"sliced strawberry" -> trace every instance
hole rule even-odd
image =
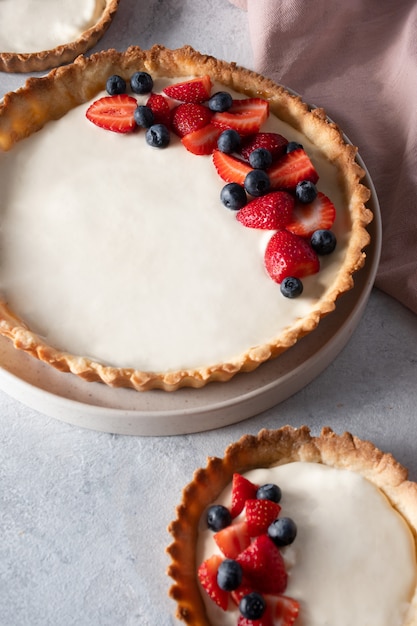
[[[302,278],[311,274],[318,272],[320,268],[319,258],[307,240],[286,230],[279,230],[272,236],[267,245],[264,257],[265,268],[272,279],[277,283],[281,283],[283,279],[289,276],[297,278]]]
[[[195,103],[200,103],[210,99],[211,88],[212,86],[210,77],[206,74],[205,76],[199,77],[167,86],[163,91],[167,95],[172,98],[182,102]]]
[[[243,615],[239,615],[237,623],[237,626],[275,626],[275,625],[271,617],[270,613],[266,610],[264,614],[260,619],[256,620],[251,620],[247,618],[243,617]]]
[[[239,473],[234,473],[232,481],[231,507],[230,511],[233,519],[243,511],[247,499],[255,499],[257,490],[259,486],[254,484]]]
[[[241,585],[236,589],[231,592],[231,598],[234,603],[238,606],[240,602],[240,601],[243,597],[244,596],[254,591],[254,590],[243,578]]]
[[[224,610],[227,610],[228,602],[228,593],[220,588],[217,582],[217,573],[219,565],[223,560],[220,555],[215,554],[210,557],[199,566],[198,571],[198,577],[201,584],[211,599],[220,607]]]
[[[259,132],[262,125],[267,119],[269,112],[269,105],[267,101],[259,98],[252,98],[242,101],[246,103],[245,107],[242,106],[239,110],[235,111],[233,106],[228,111],[215,113],[212,119],[212,123],[223,129],[231,128],[235,130],[242,136],[249,135]]]
[[[196,155],[207,155],[212,154],[217,145],[217,140],[222,130],[210,124],[205,125],[205,126],[185,135],[181,140],[186,149]]]
[[[250,545],[250,537],[246,520],[229,526],[214,534],[213,536],[214,540],[226,558],[234,559],[244,550]]]
[[[237,219],[245,226],[251,228],[270,230],[277,230],[285,227],[291,219],[295,202],[292,195],[284,191],[275,191],[252,200],[240,210],[236,215]]]
[[[213,162],[220,177],[226,182],[235,182],[243,186],[247,174],[252,171],[252,168],[246,163],[235,157],[217,150],[213,151]]]
[[[294,190],[298,182],[304,180],[308,180],[314,183],[318,181],[319,176],[310,159],[304,149],[300,148],[286,154],[268,169],[268,173],[270,180],[272,189],[281,189]]]
[[[249,156],[255,149],[264,148],[270,152],[274,161],[284,155],[288,141],[285,137],[277,133],[267,132],[260,132],[245,139],[242,146],[241,151],[242,156],[247,160],[249,160]]]
[[[92,122],[100,127],[114,132],[123,133],[130,132],[137,127],[134,117],[134,112],[137,106],[136,99],[126,94],[118,94],[120,95],[106,96],[101,98],[92,103],[86,112],[86,117]]]
[[[318,192],[316,199],[312,202],[307,204],[296,202],[293,212],[293,216],[291,220],[286,226],[287,230],[304,237],[310,237],[314,231],[321,229],[330,229],[334,222],[336,215],[336,211],[335,207],[329,198],[321,192]]]
[[[287,585],[287,575],[283,558],[280,551],[271,539],[265,533],[255,538],[251,544],[236,558],[237,562],[241,565],[244,577],[254,589],[261,593],[272,594],[279,594],[284,592]]]
[[[180,137],[206,126],[210,121],[213,114],[208,107],[201,104],[191,103],[180,103],[172,112],[171,122],[173,131]]]
[[[151,93],[148,99],[146,104],[152,111],[154,115],[154,120],[155,124],[163,124],[170,128],[171,124],[171,118],[172,114],[170,105],[167,99],[161,94]]]
[[[280,505],[269,500],[250,499],[246,501],[245,508],[245,513],[249,535],[253,537],[266,533],[270,525],[278,516],[281,509]]]
[[[248,98],[234,99],[232,105],[228,110],[228,112],[236,114],[251,111],[258,109],[264,113],[266,111],[269,115],[269,105],[268,101],[258,97]]]
[[[264,597],[267,604],[266,615],[271,617],[274,626],[292,626],[297,618],[298,616],[300,607],[298,601],[288,596],[282,595],[265,595]]]

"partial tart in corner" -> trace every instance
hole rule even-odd
[[[1,0],[0,5],[0,71],[9,72],[38,72],[71,62],[79,55],[84,53],[94,46],[107,30],[118,8],[119,0],[44,0],[37,2],[30,0]]]
[[[174,581],[169,593],[177,604],[177,617],[191,626],[308,626],[368,624],[374,626],[411,626],[417,623],[417,576],[416,553],[417,511],[417,484],[407,480],[407,471],[391,455],[348,433],[339,436],[327,427],[315,438],[306,426],[296,429],[288,426],[274,431],[263,430],[256,436],[246,435],[228,447],[223,458],[210,457],[206,467],[196,471],[190,484],[184,488],[176,519],[168,526],[173,539],[167,551],[172,560],[167,572]]]
[[[185,386],[199,388],[212,381],[227,381],[239,372],[248,372],[283,352],[316,328],[321,319],[335,309],[338,297],[354,286],[354,273],[364,265],[372,215],[366,204],[371,192],[361,183],[365,173],[356,160],[357,149],[346,142],[340,129],[318,108],[313,109],[286,89],[257,74],[185,47],[175,51],[157,45],[146,51],[133,47],[124,52],[104,51],[55,70],[43,79],[31,79],[20,91],[6,95],[0,109],[1,262],[0,267],[0,332],[21,349],[58,369],[92,381],[144,391],[159,388],[170,392]],[[312,238],[318,233],[326,234],[317,241]]]

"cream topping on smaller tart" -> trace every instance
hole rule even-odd
[[[296,599],[300,604],[300,613],[295,623],[304,626],[322,626],[326,625],[349,626],[360,624],[374,626],[402,626],[416,583],[417,572],[414,540],[408,527],[380,491],[366,479],[352,471],[332,468],[316,463],[295,462],[272,468],[253,470],[243,475],[257,485],[275,483],[282,489],[281,510],[280,516],[289,516],[296,522],[298,530],[294,543],[282,549],[289,577],[285,595]],[[236,626],[239,613],[238,609],[223,611],[201,590],[212,625],[221,626]],[[213,533],[202,518],[197,549],[197,563],[220,551],[213,539]],[[215,502],[230,507],[231,489],[230,485]]]
[[[94,24],[98,16],[98,11],[102,10],[105,3],[101,0],[0,0],[0,51],[8,52],[25,53],[47,50],[72,41]]]

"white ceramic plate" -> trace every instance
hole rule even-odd
[[[183,389],[170,393],[161,391],[139,392],[127,389],[113,389],[99,383],[87,383],[70,374],[61,373],[14,348],[9,340],[0,336],[0,388],[26,405],[48,416],[85,428],[113,433],[148,436],[176,435],[210,430],[238,422],[253,416],[283,401],[312,381],[332,362],[348,341],[361,318],[373,285],[379,261],[381,242],[381,223],[378,200],[368,173],[365,182],[372,192],[370,207],[375,215],[369,230],[373,241],[368,248],[366,266],[355,275],[355,288],[341,297],[334,312],[321,321],[318,328],[276,359],[264,364],[252,373],[239,375],[227,383],[212,383],[199,390]]]

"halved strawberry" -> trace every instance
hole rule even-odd
[[[171,107],[167,99],[162,94],[151,93],[146,103],[146,104],[152,111],[154,115],[154,120],[155,124],[163,124],[170,128],[171,124]]]
[[[271,132],[261,132],[249,137],[243,141],[241,152],[242,156],[247,160],[249,160],[249,156],[255,149],[264,148],[270,152],[274,161],[281,157],[285,152],[288,140],[280,134]]]
[[[126,94],[120,94],[118,95],[102,97],[91,104],[86,112],[86,117],[97,126],[114,132],[123,133],[131,132],[137,126],[133,115],[138,103],[135,98]]]
[[[251,544],[236,558],[237,562],[241,565],[244,577],[252,587],[260,593],[273,594],[279,594],[285,591],[287,584],[287,574],[283,558],[280,551],[271,539],[265,533],[255,538]]]
[[[212,119],[212,123],[224,129],[231,128],[243,135],[251,135],[258,132],[268,117],[269,111],[269,102],[260,98],[249,98],[242,100],[236,100],[228,111],[215,113]]]
[[[243,615],[239,615],[237,623],[237,626],[275,626],[275,625],[269,612],[266,610],[263,616],[259,619],[255,620],[251,620],[247,618],[243,617]]]
[[[208,107],[201,104],[191,103],[180,103],[172,112],[171,122],[173,131],[180,137],[182,137],[189,133],[197,130],[207,125],[210,121],[213,114]]]
[[[306,204],[296,202],[294,207],[292,219],[285,227],[293,233],[305,237],[310,237],[314,231],[321,229],[330,229],[335,220],[336,214],[335,206],[327,196],[319,191],[316,198],[313,202]]]
[[[265,595],[264,598],[267,604],[266,615],[271,617],[274,626],[292,626],[297,618],[300,610],[299,602],[295,599],[284,595]]]
[[[277,230],[285,227],[291,218],[295,201],[292,195],[284,191],[275,191],[254,199],[249,202],[236,214],[238,221],[247,227],[252,228],[270,230]]]
[[[214,534],[213,538],[225,557],[234,559],[244,550],[248,547],[251,541],[246,521],[242,521],[231,525]]]
[[[300,148],[286,154],[268,169],[268,173],[272,189],[281,189],[294,190],[298,182],[304,180],[308,180],[314,183],[318,181],[319,176],[310,159],[304,149]]]
[[[281,509],[280,505],[270,500],[248,499],[245,505],[245,514],[249,536],[254,537],[266,533],[271,523],[277,519]]]
[[[220,555],[214,554],[201,564],[198,569],[198,577],[201,584],[211,599],[220,607],[224,610],[227,610],[228,602],[228,592],[221,589],[217,582],[217,573],[219,565],[223,560]]]
[[[253,484],[250,480],[238,473],[233,473],[232,484],[231,505],[230,512],[233,518],[240,514],[243,510],[246,502],[246,500],[256,498],[256,493],[258,489],[258,485]]]
[[[264,256],[265,268],[272,279],[277,283],[281,283],[283,279],[289,276],[297,278],[301,278],[318,272],[320,268],[319,258],[307,240],[286,230],[279,230],[272,236],[267,245]]]
[[[185,135],[181,140],[186,149],[196,155],[210,155],[217,146],[217,140],[222,130],[210,124],[208,124],[203,127],[196,130]]]
[[[220,177],[226,182],[235,182],[243,186],[247,174],[253,170],[248,164],[237,158],[228,154],[222,152],[218,150],[214,150],[213,155],[213,162]]]
[[[200,103],[210,99],[211,88],[212,86],[210,77],[206,75],[204,76],[195,78],[190,80],[184,81],[167,86],[162,91],[171,98],[184,102],[193,103]]]

